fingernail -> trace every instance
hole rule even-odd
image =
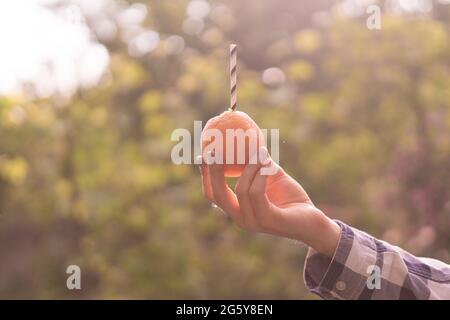
[[[259,154],[260,164],[264,166],[265,165],[269,164],[271,160],[268,152],[267,148],[263,146],[259,150]]]
[[[206,164],[210,165],[213,164],[213,151],[208,151],[206,155]]]
[[[251,157],[249,161],[249,164],[257,164],[258,162],[258,153],[257,153],[252,156]]]

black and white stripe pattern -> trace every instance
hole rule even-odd
[[[236,108],[237,100],[237,91],[236,87],[237,81],[237,45],[235,44],[231,44],[230,47],[230,107],[233,112]]]

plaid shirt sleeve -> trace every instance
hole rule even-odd
[[[310,291],[325,299],[450,299],[450,266],[437,260],[426,258],[418,258],[400,248],[377,239],[359,230],[350,227],[339,221],[335,221],[341,226],[341,234],[337,248],[332,260],[310,248],[305,262],[304,277],[305,284]]]

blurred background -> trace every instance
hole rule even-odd
[[[170,160],[172,130],[179,128],[193,129],[193,120],[206,120],[228,108],[228,45],[238,43],[238,108],[250,114],[262,128],[280,128],[280,160],[285,169],[304,186],[316,204],[329,215],[417,254],[450,261],[450,0],[337,1],[333,0],[210,0],[90,1],[0,1],[0,298],[135,298],[139,299],[192,298],[316,299],[304,287],[302,273],[306,247],[294,241],[244,232],[232,225],[202,197],[198,169],[188,165],[175,166]],[[66,268],[73,263],[82,269],[82,291],[66,289]],[[381,30],[368,30],[366,7],[372,3],[381,6]]]

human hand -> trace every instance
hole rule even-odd
[[[271,158],[266,148],[262,147],[257,157],[257,161],[251,161],[246,166],[235,187],[234,191],[229,187],[224,176],[223,165],[219,164],[209,164],[201,159],[200,169],[202,177],[202,187],[205,197],[226,212],[239,227],[256,232],[261,232],[302,241],[316,250],[330,257],[334,254],[340,234],[340,227],[315,206],[301,185],[293,179],[279,166]],[[270,175],[264,174],[263,168],[270,168],[274,174]]]

